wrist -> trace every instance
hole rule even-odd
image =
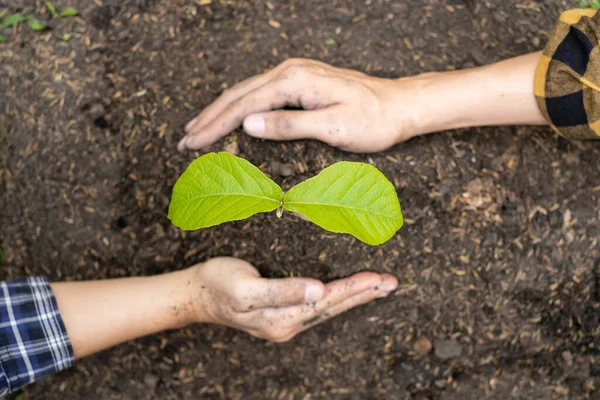
[[[406,123],[409,137],[446,130],[479,126],[506,125],[534,125],[547,124],[539,109],[533,90],[535,71],[541,53],[533,53],[486,66],[456,71],[428,73],[412,77],[402,78],[397,81],[408,95],[405,108],[408,119]]]
[[[414,76],[401,78],[385,82],[386,91],[384,100],[387,104],[387,119],[391,124],[390,132],[393,132],[393,144],[403,142],[417,136],[429,133],[468,126],[469,122],[466,104],[474,102],[477,92],[463,86],[470,79],[467,75],[473,73],[472,70],[438,73],[426,73]]]
[[[158,275],[146,278],[156,282],[157,287],[162,286],[158,295],[155,291],[155,298],[162,298],[164,320],[167,324],[160,330],[169,329],[177,329],[198,322],[198,319],[202,317],[198,311],[195,295],[198,291],[196,278],[194,273],[195,267],[194,267],[162,275]]]
[[[203,264],[199,264],[182,271],[182,280],[181,287],[186,289],[182,291],[185,293],[184,300],[185,307],[181,307],[187,311],[182,316],[182,325],[188,325],[198,323],[214,323],[214,320],[206,310],[206,300],[202,293],[207,292],[207,283],[202,281],[199,269],[203,267]]]
[[[476,123],[472,120],[472,110],[474,106],[481,102],[483,93],[477,89],[475,82],[479,81],[481,72],[476,69],[448,72],[440,72],[427,73],[411,77],[398,79],[398,81],[409,95],[406,107],[407,120],[404,128],[408,134],[406,139],[423,134],[472,126]]]

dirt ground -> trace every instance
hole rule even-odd
[[[348,154],[311,141],[280,143],[252,139],[239,132],[215,144],[210,150],[234,149],[269,174],[273,161],[294,164],[292,177],[273,176],[285,188],[312,176],[338,160],[369,160],[395,182],[407,224],[391,241],[375,249],[344,235],[333,235],[288,215],[278,220],[273,213],[184,235],[165,218],[173,182],[198,154],[176,152],[184,124],[225,88],[296,55],[388,77],[477,66],[542,48],[560,11],[573,6],[575,1],[543,0],[360,0],[304,1],[184,0],[55,0],[57,6],[73,5],[80,10],[80,17],[51,22],[53,30],[35,34],[21,26],[0,47],[0,242],[4,260],[0,279],[36,274],[60,281],[146,275],[179,269],[218,255],[237,256],[251,262],[269,276],[305,275],[329,280],[363,270],[395,273],[402,285],[395,295],[359,308],[311,330],[284,344],[269,344],[233,330],[211,326],[197,326],[136,340],[79,362],[76,367],[26,388],[25,399],[568,399],[600,398],[600,146],[596,143],[572,143],[558,137],[547,128],[514,127],[467,129],[418,138],[376,155]],[[38,0],[0,0],[0,9],[36,11],[42,20],[49,19]],[[72,33],[70,42],[57,41],[55,33]]]

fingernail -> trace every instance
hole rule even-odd
[[[383,290],[390,292],[396,290],[397,286],[398,285],[394,282],[390,282],[383,286]]]
[[[192,126],[196,123],[198,118],[197,117],[193,119],[185,126],[185,130],[186,132],[189,131]]]
[[[376,297],[378,298],[383,298],[388,297],[391,293],[391,291],[386,291]]]
[[[309,284],[306,288],[305,295],[305,302],[308,303],[313,303],[318,301],[323,298],[324,294],[324,289],[322,285],[314,284]]]
[[[252,136],[260,138],[264,136],[265,132],[265,124],[264,117],[259,114],[251,115],[244,120],[243,126],[246,133]]]

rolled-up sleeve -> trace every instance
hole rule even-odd
[[[48,375],[70,367],[74,364],[73,350],[70,342],[52,290],[46,278],[31,277],[19,280],[0,282],[0,396],[13,392],[28,384]]]
[[[574,9],[563,13],[545,48],[535,76],[535,94],[541,111],[551,126],[561,135],[567,138],[583,140],[600,139],[600,13],[595,9]]]

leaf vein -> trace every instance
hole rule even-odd
[[[289,201],[284,204],[293,205],[307,205],[329,207],[337,208],[341,208],[360,211],[365,213],[369,213],[374,215],[378,215],[384,218],[394,220],[397,218],[382,213],[371,210],[360,208],[350,206],[335,204],[320,203],[312,202],[299,202],[295,201],[291,202]]]

